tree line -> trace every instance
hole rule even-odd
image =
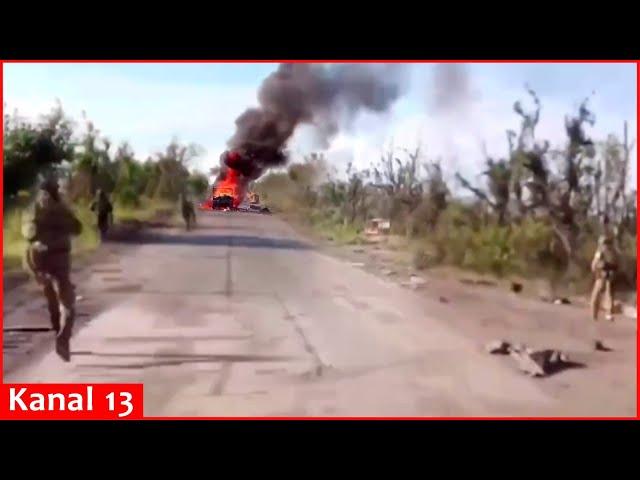
[[[174,201],[183,193],[200,196],[208,189],[208,178],[202,173],[189,171],[191,161],[203,153],[202,149],[194,144],[184,145],[174,139],[160,152],[143,160],[137,159],[129,143],[123,142],[115,148],[109,138],[101,133],[83,112],[82,121],[84,128],[81,132],[77,123],[64,112],[61,103],[57,102],[54,108],[38,120],[34,121],[20,117],[17,111],[12,114],[5,113],[3,125],[4,130],[3,161],[4,186],[3,197],[5,208],[18,204],[25,198],[29,198],[41,177],[53,173],[62,180],[68,199],[73,202],[89,201],[99,188],[111,195],[114,201],[124,206],[137,207],[143,198]]]
[[[589,277],[589,265],[598,238],[607,224],[614,233],[623,257],[622,283],[635,289],[636,241],[636,186],[628,184],[631,156],[635,143],[629,139],[627,125],[621,125],[622,136],[611,134],[605,139],[590,139],[585,132],[585,125],[594,124],[596,119],[585,98],[577,113],[564,117],[565,142],[552,147],[549,141],[536,137],[536,128],[540,119],[541,101],[534,90],[526,88],[535,107],[526,112],[519,100],[512,107],[521,120],[519,127],[505,132],[505,154],[498,158],[486,155],[479,160],[483,166],[481,180],[474,182],[460,172],[452,172],[456,185],[446,181],[442,162],[425,158],[420,147],[411,149],[391,147],[366,169],[356,169],[349,163],[344,179],[335,175],[322,155],[310,155],[303,162],[291,165],[286,173],[271,173],[261,180],[257,188],[275,210],[295,211],[312,223],[337,226],[361,231],[368,219],[383,216],[392,220],[392,230],[408,239],[415,249],[414,262],[418,268],[445,263],[501,275],[513,273],[543,274],[560,283]],[[469,195],[453,194],[454,186]]]

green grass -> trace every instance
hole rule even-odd
[[[23,257],[26,246],[26,242],[22,236],[21,228],[22,222],[22,209],[16,209],[4,213],[3,232],[3,265],[5,271],[14,271],[22,268]],[[72,208],[83,226],[82,234],[72,240],[72,251],[74,255],[85,255],[95,250],[100,244],[99,236],[95,226],[95,218],[93,214],[86,205],[77,205]]]
[[[21,233],[21,212],[15,209],[14,211],[4,212],[3,227],[3,264],[5,270],[14,270],[20,268],[22,264],[22,258],[26,244]]]
[[[3,265],[5,271],[15,271],[23,268],[23,259],[26,243],[21,233],[22,211],[21,207],[4,212],[3,233]],[[83,226],[81,235],[73,239],[72,248],[73,255],[77,257],[83,257],[93,252],[100,244],[99,234],[97,230],[95,215],[90,210],[87,204],[79,204],[72,207]],[[176,208],[173,203],[165,201],[155,201],[143,198],[139,207],[125,207],[115,204],[114,209],[114,222],[139,221],[150,221],[162,213],[172,212],[174,216],[177,215]]]
[[[305,215],[307,222],[317,234],[340,245],[347,245],[358,244],[362,242],[360,233],[360,229],[356,226],[344,223],[331,216],[327,216],[325,212],[316,212],[309,212]]]
[[[114,221],[118,222],[135,221],[148,221],[152,220],[162,213],[171,212],[171,215],[177,215],[177,207],[175,203],[167,201],[150,199],[142,197],[138,206],[127,206],[116,203],[114,206]]]

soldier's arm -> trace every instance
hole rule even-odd
[[[591,264],[591,268],[592,272],[596,272],[598,269],[600,263],[601,257],[601,253],[600,249],[598,249],[595,254]]]
[[[31,206],[31,207],[23,212],[21,232],[24,238],[29,242],[35,241],[37,235],[36,212],[35,206]]]
[[[76,236],[81,234],[83,229],[82,224],[78,219],[70,208],[65,206],[65,209],[67,218],[69,233],[72,235]]]

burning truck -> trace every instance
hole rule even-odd
[[[402,93],[405,74],[397,65],[354,65],[344,64],[322,65],[294,63],[281,65],[264,79],[258,91],[259,106],[246,109],[235,121],[235,134],[227,141],[228,149],[220,156],[220,171],[210,196],[199,208],[207,210],[236,210],[265,211],[254,203],[245,202],[249,185],[269,169],[287,165],[286,147],[297,127],[304,124],[314,126],[318,139],[327,144],[339,131],[342,124],[351,122],[361,110],[376,113],[386,112]]]
[[[260,204],[259,196],[253,192],[249,192],[247,188],[248,182],[254,178],[255,173],[262,173],[257,171],[252,175],[246,175],[255,169],[256,160],[246,152],[233,150],[224,152],[221,156],[221,171],[213,186],[210,196],[200,206],[200,210],[217,210],[228,211],[233,210],[269,213],[268,209]]]

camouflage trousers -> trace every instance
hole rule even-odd
[[[43,292],[47,302],[51,325],[58,339],[68,341],[72,336],[75,317],[75,288],[70,279],[71,261],[69,252],[59,253],[31,254],[30,266],[38,284],[42,286]]]
[[[185,226],[187,230],[190,230],[195,225],[196,219],[195,213],[194,211],[189,209],[186,209],[182,211],[182,215],[185,222]]]
[[[102,240],[105,240],[108,230],[110,226],[110,217],[108,213],[99,213],[97,221],[98,229]]]
[[[592,291],[590,305],[593,320],[598,320],[598,314],[603,306],[607,316],[612,318],[614,307],[614,291],[612,278],[601,275],[597,275]],[[603,299],[604,301],[604,305],[602,305]]]

